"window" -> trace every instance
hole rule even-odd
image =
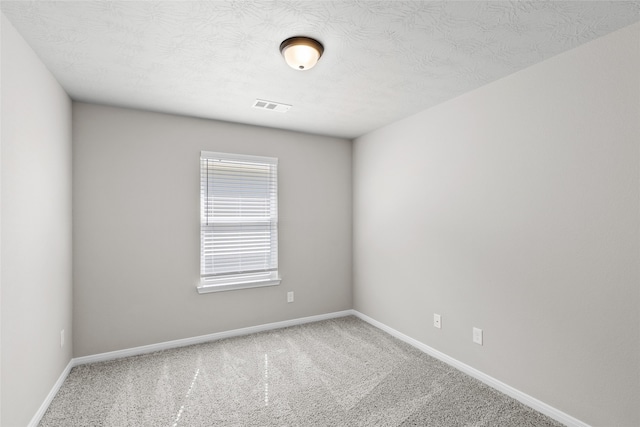
[[[201,156],[201,280],[197,291],[202,293],[261,286],[277,285],[281,282],[278,273],[278,231],[277,170],[278,160],[274,158],[209,152],[202,151]]]

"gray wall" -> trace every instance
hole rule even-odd
[[[1,360],[2,414],[0,424],[9,427],[27,425],[71,359],[72,345],[71,215],[71,100],[2,13],[1,70],[1,91],[2,124],[0,157],[1,161],[1,247],[0,260],[2,345],[0,354]],[[60,332],[64,328],[66,336],[65,347],[60,347]]]
[[[351,143],[347,140],[227,123],[80,103],[73,104],[74,273],[74,353],[76,357],[348,309],[352,307],[351,276]],[[196,288],[199,278],[199,157],[201,150],[279,157],[279,264],[282,280],[279,286],[198,295]],[[286,291],[295,291],[295,303],[286,304]]]
[[[636,24],[357,139],[354,143],[354,308],[475,368],[592,425],[639,426],[640,378],[639,251],[640,24]],[[472,343],[472,326],[484,329],[484,347]],[[432,327],[432,313],[442,314],[443,329]]]

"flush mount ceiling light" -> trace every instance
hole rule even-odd
[[[298,36],[287,39],[282,42],[280,46],[280,51],[289,66],[297,70],[307,70],[315,66],[317,62],[323,53],[324,49],[321,43],[311,38]]]

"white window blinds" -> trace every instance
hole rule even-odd
[[[208,152],[201,152],[201,286],[207,287],[243,283],[253,283],[277,280],[278,258],[278,242],[277,159],[273,158]]]

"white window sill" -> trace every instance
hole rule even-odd
[[[271,278],[273,279],[251,280],[233,282],[229,282],[222,284],[207,284],[206,281],[202,281],[197,287],[198,294],[227,291],[260,287],[275,286],[280,284],[281,280],[280,278]]]

